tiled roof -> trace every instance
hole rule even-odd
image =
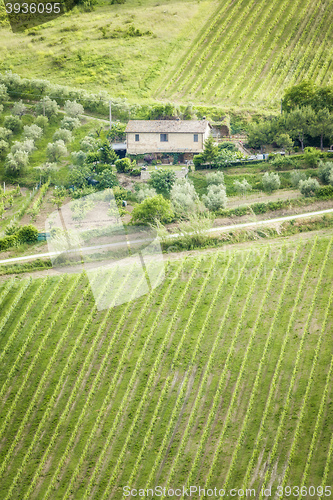
[[[207,126],[210,126],[207,120],[136,120],[130,120],[127,125],[125,132],[128,133],[205,133]]]

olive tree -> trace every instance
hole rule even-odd
[[[56,140],[58,141],[52,143],[48,143],[47,148],[47,155],[48,159],[52,162],[58,162],[61,156],[66,154],[67,153],[67,149],[65,144],[63,140]]]
[[[56,141],[61,140],[65,143],[68,143],[72,141],[73,139],[73,137],[71,131],[67,129],[58,129],[53,135],[53,141]]]
[[[175,213],[182,215],[195,211],[199,200],[198,196],[192,183],[185,179],[179,179],[175,181],[175,182],[170,192],[170,197]]]
[[[212,184],[208,188],[207,195],[203,195],[202,200],[205,206],[210,210],[217,210],[221,208],[225,208],[227,203],[227,199],[225,187],[221,185]]]
[[[11,148],[11,153],[15,154],[18,151],[23,151],[29,154],[33,151],[35,150],[35,148],[34,141],[31,139],[26,139],[26,140],[22,142],[16,141],[13,144]]]
[[[219,171],[217,172],[213,172],[206,175],[206,181],[208,185],[215,184],[215,185],[224,184],[224,176],[223,172],[219,172]]]
[[[30,125],[32,126],[25,125],[24,128],[24,137],[27,139],[37,140],[41,138],[43,134],[43,129],[37,125],[35,124]]]
[[[45,115],[49,118],[53,118],[52,117],[57,115],[60,108],[59,107],[56,101],[51,99],[47,96],[46,96],[35,106],[35,110],[37,114],[42,115],[46,114]]]
[[[299,189],[302,194],[307,197],[314,196],[315,196],[317,189],[319,189],[319,184],[317,180],[312,178],[310,178],[306,180],[301,180],[299,183]]]
[[[21,172],[24,168],[28,166],[29,162],[29,160],[28,153],[25,151],[19,150],[14,153],[9,153],[7,156],[5,164],[6,172],[9,174],[17,174]]]
[[[139,203],[140,203],[146,199],[157,195],[157,193],[155,189],[150,187],[146,185],[144,185],[136,194],[137,199]]]
[[[236,191],[242,195],[244,195],[248,192],[252,190],[252,187],[245,178],[241,181],[236,180],[233,184]]]
[[[12,110],[12,114],[15,115],[22,116],[26,111],[26,107],[23,103],[21,99],[20,101],[16,102],[13,107]]]
[[[278,174],[266,172],[263,177],[262,182],[264,190],[268,192],[271,192],[279,188],[281,184],[281,182]]]
[[[62,129],[66,129],[71,130],[71,131],[80,126],[80,120],[77,118],[69,116],[65,116],[61,122],[60,124]]]
[[[64,105],[64,110],[67,115],[71,117],[76,118],[84,113],[84,109],[82,105],[75,100],[73,101],[67,100]]]
[[[290,175],[290,180],[292,185],[296,190],[299,186],[300,181],[302,181],[306,180],[306,176],[304,172],[297,171],[293,171]]]

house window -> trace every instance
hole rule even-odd
[[[139,134],[135,134],[135,142],[139,142]]]
[[[194,142],[198,142],[198,134],[194,134]]]
[[[160,134],[160,142],[168,142],[168,134]]]

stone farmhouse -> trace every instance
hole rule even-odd
[[[206,119],[198,120],[183,120],[130,120],[126,128],[126,149],[128,154],[135,155],[152,154],[157,158],[164,157],[169,154],[177,153],[181,156],[183,160],[192,159],[194,154],[199,153],[203,151],[205,141],[211,133],[211,126]]]

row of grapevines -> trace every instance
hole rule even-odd
[[[222,391],[229,365],[230,358],[237,339],[237,335],[233,335],[225,361],[224,365],[214,397],[212,406],[207,418],[204,431],[199,444],[194,461],[192,462],[192,466],[188,476],[187,484],[190,485],[192,476],[204,446],[205,439],[208,434],[215,411],[220,401]],[[205,378],[207,380],[208,372],[211,368],[214,356],[226,322],[229,316],[231,305],[233,304],[234,298],[241,282],[245,269],[250,257],[250,253],[248,253],[242,268],[239,273],[238,278],[235,284],[219,328],[214,345],[209,357],[205,372],[206,372]],[[245,304],[247,307],[249,293],[249,291],[246,296]],[[256,283],[256,279],[253,279],[252,285]],[[250,290],[252,291],[252,286],[251,284]]]
[[[285,486],[292,461],[295,455],[295,452],[300,434],[300,429],[302,424],[309,395],[312,385],[319,355],[319,351],[321,346],[323,331],[321,330],[316,347],[305,393],[298,419],[293,440],[290,451],[286,468],[284,470],[284,475],[282,481],[282,486]],[[322,266],[316,286],[309,311],[308,317],[304,329],[300,344],[299,350],[303,347],[304,340],[314,308],[315,302],[322,279],[324,271],[328,258],[333,239],[332,237],[328,245]],[[291,391],[297,374],[297,364],[295,363],[292,380]]]
[[[318,292],[322,279],[323,274],[327,261],[328,253],[327,251],[324,259],[320,273],[312,299],[307,318],[303,331],[296,356],[294,367],[287,394],[282,410],[282,411],[272,450],[271,449],[270,460],[272,464],[274,461],[284,424],[285,418],[289,409],[292,398],[292,393],[297,375],[298,367],[303,350],[304,340],[312,315]],[[267,482],[270,471],[267,470],[262,484],[262,488],[266,487]],[[291,457],[290,454],[286,470],[289,470]],[[297,425],[296,436],[298,436],[299,432],[298,426]],[[332,245],[330,240],[329,247]],[[259,496],[262,497],[262,492]]]
[[[0,354],[0,363],[2,359],[7,353],[16,335],[22,327],[23,324],[35,303],[39,298],[44,288],[47,283],[47,280],[40,280],[37,289],[33,291],[33,296],[27,304],[24,310],[20,314],[19,319],[17,323],[11,332],[6,344],[3,348]]]
[[[205,41],[209,35],[213,32],[219,24],[224,14],[233,3],[233,0],[229,0],[226,2],[220,2],[218,12],[219,13],[214,15],[209,27],[205,30],[203,34],[198,40],[195,44],[193,44],[191,49],[185,60],[170,80],[168,84],[164,90],[168,90],[171,85],[179,79],[182,74],[189,65],[195,56],[196,57],[201,47],[205,46]]]
[[[52,302],[63,281],[63,276],[54,288],[48,299],[45,303],[36,320],[25,339],[8,375],[5,383],[1,389],[0,394],[0,399],[13,376],[16,372],[20,361],[26,352],[28,344],[33,335],[37,330],[42,320],[44,319],[46,310]],[[38,360],[49,334],[51,330],[49,327],[48,333],[43,336],[37,351],[25,372],[23,380],[20,385],[20,388],[15,392],[15,396],[11,404],[10,408],[6,410],[6,414],[3,420],[0,430],[0,435],[1,437],[19,401],[28,379],[32,372]],[[0,468],[1,474],[3,470],[3,463]],[[63,300],[62,307],[65,307],[65,300]],[[60,315],[61,306],[59,307],[59,313]]]
[[[113,483],[117,474],[123,457],[127,450],[127,447],[131,436],[140,415],[140,413],[154,385],[156,376],[161,363],[161,359],[170,340],[173,328],[186,299],[188,295],[188,292],[196,275],[198,269],[201,262],[201,258],[196,260],[195,266],[194,266],[190,277],[174,312],[166,333],[161,344],[158,345],[158,352],[156,356],[154,364],[152,368],[143,394],[140,399],[130,430],[126,438],[125,443],[118,457],[117,463],[113,470],[112,474],[102,497],[104,498],[109,488]],[[115,424],[118,420],[117,416],[113,426],[108,435],[107,441],[109,445],[115,429]],[[158,322],[155,320],[151,330],[150,338],[158,326]],[[128,389],[122,401],[122,406],[128,401],[129,391]],[[133,383],[137,377],[135,376],[136,372],[134,371],[129,385],[133,385]],[[144,351],[150,339],[147,338],[144,347]],[[101,456],[105,456],[106,448],[105,446]],[[143,356],[142,356],[140,360],[141,363]],[[158,312],[162,312],[161,308]]]
[[[150,372],[146,387],[137,409],[121,452],[118,457],[117,463],[113,469],[112,474],[109,479],[107,486],[102,497],[102,500],[106,498],[109,493],[109,489],[116,479],[124,456],[127,450],[128,444],[140,416],[140,413],[146,400],[150,393],[151,389],[154,385],[156,376],[160,368],[163,354],[170,340],[172,330],[176,320],[179,316],[179,314],[184,306],[184,301],[186,298],[192,282],[192,276],[194,280],[197,269],[202,261],[198,259],[193,269],[190,280],[188,280],[188,284],[181,299],[178,303],[165,336],[164,336],[162,344],[158,346],[158,352],[153,367]],[[184,339],[192,322],[195,312],[205,290],[218,256],[217,252],[212,261],[194,305],[192,309],[185,328],[182,334],[182,339]],[[172,362],[172,366],[176,361],[180,351],[180,346],[183,342],[179,342]]]
[[[220,452],[223,441],[230,419],[243,374],[245,369],[248,353],[253,341],[256,330],[256,328],[254,328],[248,342],[245,353],[235,386],[233,390],[232,396],[219,438],[218,438],[213,457],[211,461],[209,470],[206,476],[205,487],[209,484]],[[262,256],[252,283],[246,298],[234,335],[232,344],[235,344],[243,323],[256,285],[260,277],[262,268],[267,254],[267,248]],[[228,366],[228,362],[231,356],[231,350],[229,349],[225,367]],[[270,287],[271,281],[269,281],[268,289]],[[215,411],[212,418],[216,417]]]
[[[2,332],[4,327],[10,318],[20,300],[24,294],[28,287],[32,282],[32,279],[26,279],[28,280],[23,280],[23,283],[18,293],[11,304],[8,308],[6,314],[2,319],[0,323],[0,332]],[[7,286],[2,297],[2,300],[4,300],[11,289],[14,283],[13,281],[9,286],[7,289]]]
[[[305,27],[304,26],[301,33],[298,38],[297,42],[293,48],[291,53],[285,54],[285,63],[283,68],[283,72],[281,72],[280,76],[276,79],[275,83],[270,86],[270,93],[267,95],[270,97],[275,96],[278,90],[289,73],[292,71],[295,64],[295,61],[303,46],[307,43],[312,43],[308,39],[311,35],[310,31],[317,16],[320,5],[319,3],[315,3],[312,13],[309,19],[307,19],[307,23]]]
[[[224,71],[224,68],[231,62],[231,67],[226,74],[223,75],[223,78],[217,90],[227,85],[227,81],[234,75],[235,70],[239,69],[242,60],[244,60],[246,55],[256,36],[262,29],[262,27],[266,25],[266,21],[270,18],[272,12],[275,7],[278,0],[273,0],[269,5],[269,9],[265,3],[266,2],[259,3],[258,9],[253,9],[251,15],[246,18],[246,26],[242,26],[241,35],[237,40],[238,46],[237,50],[238,52],[238,57],[233,57],[232,55],[228,58],[224,56],[222,63],[218,65],[218,68],[211,77],[206,85],[202,90],[205,93],[211,88]],[[223,44],[221,44],[215,56],[214,63],[218,57],[222,55],[223,57]],[[250,34],[246,43],[243,42],[250,30]],[[255,22],[256,18],[260,13],[260,22]],[[253,56],[251,52],[251,59],[253,62]],[[283,8],[281,8],[280,15],[282,14]],[[261,11],[264,10],[264,15]],[[255,29],[252,28],[255,24]]]
[[[293,28],[289,30],[289,34],[282,45],[279,49],[279,57],[274,57],[274,61],[269,70],[266,74],[264,78],[261,79],[261,83],[257,89],[253,94],[254,98],[258,96],[261,92],[263,88],[266,89],[267,87],[267,82],[272,80],[277,73],[279,67],[283,64],[290,45],[291,40],[296,39],[296,34],[300,29],[301,22],[305,17],[305,13],[310,11],[310,7],[314,3],[310,0],[305,1],[302,10],[298,12],[297,21],[293,23]],[[274,54],[275,47],[272,47],[272,53]]]
[[[186,444],[189,433],[192,430],[195,418],[197,417],[199,404],[203,395],[204,388],[206,384],[218,343],[219,335],[216,335],[214,343],[205,369],[200,381],[199,388],[184,432],[176,455],[173,461],[166,485],[168,487],[173,478],[173,475],[177,468],[178,462],[181,457]],[[223,275],[216,290],[208,311],[205,317],[205,320],[201,328],[199,335],[200,341],[206,331],[213,312],[213,310],[219,297],[230,267],[236,256],[233,256],[228,262],[224,270]],[[197,348],[193,353],[190,363],[190,367],[194,366],[195,360],[197,353]],[[130,480],[127,484],[131,484]],[[224,313],[224,318],[226,317]],[[233,290],[235,290],[234,286]]]
[[[166,386],[170,383],[171,377],[169,377],[163,389],[149,427],[145,435],[144,442],[140,448],[140,452],[132,469],[131,475],[127,483],[132,485],[134,480],[150,438],[159,412],[160,403],[163,397]],[[199,336],[201,338],[207,328],[208,323],[210,319],[217,300],[220,295],[223,284],[224,285],[230,266],[234,258],[230,258],[225,268],[216,290],[203,324]],[[195,402],[194,409],[192,407],[190,419],[186,427],[179,450],[183,447],[183,444],[186,440],[186,438],[191,426],[190,422],[197,414],[196,409],[201,397],[203,388],[208,376],[208,370],[205,370]],[[181,451],[178,451],[177,456],[174,462],[175,464],[177,462],[177,458]],[[191,365],[193,365],[193,357],[192,355]],[[217,345],[217,341],[215,341],[215,345]]]
[[[272,400],[276,390],[279,378],[280,369],[282,365],[289,336],[297,310],[304,284],[306,280],[310,264],[312,260],[317,242],[317,238],[316,237],[309,254],[297,291],[294,301],[294,305],[289,319],[285,335],[283,339],[278,361],[275,368],[273,376],[265,406],[264,412],[262,416],[255,444],[252,453],[250,461],[249,461],[245,475],[241,489],[246,489],[251,476],[254,463],[258,453],[259,447],[265,431],[266,419],[271,406]]]
[[[44,198],[46,194],[50,184],[50,180],[49,180],[44,184],[43,184],[39,190],[39,195],[37,199],[32,206],[26,213],[30,214],[32,219],[35,220],[35,219],[38,214]]]
[[[332,435],[329,446],[326,462],[322,480],[320,483],[324,490],[327,483],[328,473],[329,473],[330,465],[332,459],[333,453],[333,432]],[[321,500],[322,497],[318,497],[318,500]]]
[[[98,331],[93,337],[93,341],[82,366],[79,374],[75,381],[74,387],[71,390],[71,394],[52,434],[49,439],[48,446],[44,453],[28,489],[23,499],[28,498],[37,481],[43,467],[46,462],[59,434],[60,427],[68,416],[73,406],[80,387],[85,376],[88,371],[95,353],[106,323],[112,311],[112,305],[107,310],[104,318],[99,327]],[[76,338],[75,343],[67,360],[59,381],[53,394],[53,400],[57,397],[66,378],[72,367],[72,363],[76,355],[79,346],[85,334],[88,330],[97,312],[96,303],[89,313],[79,333]],[[102,297],[114,276],[117,276],[118,267],[115,267],[112,272],[108,274],[107,278],[99,291],[99,295],[97,302]],[[84,304],[84,300],[91,288],[87,287],[83,295],[82,300],[77,306],[73,316],[75,318]],[[93,279],[92,286],[100,280],[100,273],[96,273]],[[114,304],[122,288],[119,287],[118,292],[115,296],[113,302]],[[123,281],[123,287],[127,285],[128,278]],[[47,411],[47,416],[51,413],[52,405]],[[42,421],[38,430],[42,431]],[[65,338],[70,330],[66,331]],[[73,325],[72,321],[69,326]]]
[[[279,15],[274,24],[270,23],[266,30],[264,35],[260,37],[260,43],[257,43],[255,49],[251,51],[251,57],[248,57],[246,61],[244,61],[239,69],[241,71],[233,81],[233,84],[228,91],[228,95],[237,95],[238,99],[242,100],[252,87],[253,83],[258,80],[260,75],[277,43],[278,43],[286,27],[292,19],[299,5],[302,0],[298,0],[290,4],[290,0],[285,0],[279,11]],[[288,15],[285,15],[286,9],[290,9]],[[253,68],[254,61],[256,61],[255,68]],[[250,72],[252,76],[249,80],[249,77]],[[247,83],[243,83],[245,79]]]
[[[89,391],[88,396],[77,420],[74,428],[68,441],[65,452],[63,453],[52,478],[44,498],[48,498],[57,481],[57,477],[71,450],[74,443],[81,424],[82,423],[86,413],[89,408],[91,399],[103,373],[103,369],[100,369]],[[150,302],[152,295],[149,294],[144,307],[142,309],[139,319],[141,320]],[[122,356],[117,365],[121,368],[123,365],[123,360],[127,352],[125,348],[122,354]],[[110,385],[114,387],[118,379],[118,377],[114,375]],[[103,330],[103,323],[98,330],[100,334]],[[130,279],[131,273],[129,272],[126,277],[126,280]],[[135,332],[140,323],[138,319],[135,328]],[[108,355],[104,357],[104,362],[107,363],[108,359]],[[109,355],[112,351],[109,345]],[[131,342],[128,342],[128,347],[130,346]],[[126,283],[122,283],[124,288]],[[162,270],[159,279],[163,272]],[[111,310],[110,308],[108,314]],[[98,338],[97,334],[96,338]]]
[[[198,59],[193,67],[192,73],[193,75],[193,83],[189,90],[190,94],[196,88],[200,87],[200,83],[204,78],[207,75],[213,79],[211,75],[213,69],[214,71],[214,77],[216,73],[216,60],[221,53],[225,51],[225,45],[228,45],[232,39],[233,35],[237,35],[238,28],[243,25],[245,20],[252,10],[252,14],[251,19],[256,17],[263,7],[263,3],[258,3],[257,9],[253,9],[255,1],[251,0],[245,8],[240,9],[243,2],[239,2],[238,6],[230,13],[229,17],[225,19],[214,38],[206,48],[200,59]],[[203,68],[201,67],[204,61],[209,55],[211,47],[219,41],[216,52],[208,59],[207,65]],[[184,79],[179,89],[181,90],[187,82],[188,78]],[[221,65],[223,66],[230,60],[226,57]],[[226,34],[225,43],[221,42],[221,38]],[[247,29],[248,31],[251,26],[251,21],[248,22]],[[241,40],[237,40],[237,43],[240,44],[243,36],[243,30]],[[239,10],[241,14],[237,15]]]
[[[118,377],[123,364],[123,360],[127,356],[128,350],[125,348],[122,353],[121,359],[118,363],[117,371],[108,387],[108,391],[104,399],[97,418],[86,442],[78,463],[74,470],[63,498],[66,499],[70,494],[74,486],[75,481],[79,474],[89,451],[92,443],[100,427],[103,414],[106,412],[110,403],[111,397],[117,383]],[[113,344],[111,341],[95,380],[99,380],[103,373],[107,362],[112,351]],[[112,338],[115,339],[118,332],[124,323],[131,305],[131,303],[129,302],[122,315],[117,325],[117,328]],[[131,341],[127,343],[128,347],[131,345]],[[136,297],[136,289],[133,296]],[[137,286],[140,287],[141,283]]]
[[[68,336],[68,334],[76,319],[78,311],[82,306],[90,287],[87,287],[69,320],[63,333],[44,371],[41,379],[38,384],[36,391],[25,413],[18,430],[5,457],[5,461],[8,461],[11,453],[13,453],[14,449],[22,434],[33,410],[37,403],[39,396],[46,385],[49,374],[56,361],[56,357]],[[44,411],[42,419],[39,424],[32,441],[23,459],[6,497],[10,498],[11,493],[17,482],[38,442],[40,436],[44,429],[44,424],[54,406],[58,393],[57,389],[61,388],[63,382],[67,372],[65,367],[58,381],[57,387],[53,392]],[[83,279],[85,274],[80,274],[74,279],[71,286],[64,297],[63,303],[67,303],[75,290]],[[0,476],[4,469],[3,466],[0,470]]]
[[[328,373],[326,378],[326,382],[322,397],[321,402],[317,416],[315,427],[313,433],[311,442],[310,447],[308,451],[307,460],[305,468],[301,481],[300,492],[307,483],[309,473],[309,469],[313,455],[316,442],[318,435],[319,428],[324,411],[326,400],[327,402],[328,391],[331,386],[331,378],[333,366],[333,357],[332,355],[330,365]],[[333,294],[331,294],[330,300],[329,304],[331,305]],[[326,327],[327,314],[326,313],[324,322]],[[303,497],[299,496],[297,500],[299,500]],[[328,313],[328,307],[325,312]]]
[[[242,427],[235,447],[233,449],[233,453],[229,468],[222,488],[227,490],[231,475],[234,469],[240,449],[243,443],[247,431],[247,427],[253,407],[257,390],[261,381],[263,367],[266,360],[268,349],[272,341],[272,335],[283,301],[283,297],[286,290],[290,283],[290,279],[298,251],[297,250],[294,254],[284,281],[277,305],[276,304],[274,315],[271,321],[264,348],[258,367],[255,379],[251,393],[246,413],[242,423]],[[254,329],[255,331],[259,324],[259,320],[263,309],[264,303],[268,295],[268,291],[267,289],[265,295],[261,303],[260,309]],[[275,272],[277,266],[278,266],[282,251],[281,252],[277,259],[275,268],[273,272]],[[273,274],[271,279],[273,279]]]

